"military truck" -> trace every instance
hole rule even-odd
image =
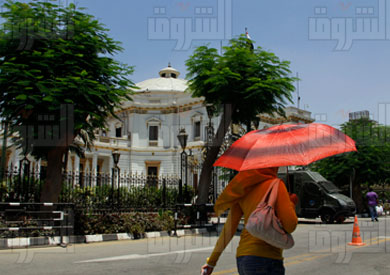
[[[336,187],[333,183],[325,179],[322,175],[317,172],[306,170],[294,170],[277,174],[283,180],[289,192],[297,194],[299,201],[296,207],[296,212],[298,217],[309,218],[313,218],[321,217],[321,220],[325,223],[332,223],[335,221],[338,223],[342,223],[347,217],[352,216],[356,213],[356,205],[352,199],[340,193],[341,190]]]

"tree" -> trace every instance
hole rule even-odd
[[[111,56],[122,50],[119,43],[108,36],[106,28],[91,15],[85,13],[73,4],[66,6],[55,5],[53,1],[34,1],[23,3],[7,0],[0,16],[5,20],[0,31],[0,88],[2,95],[0,102],[0,116],[6,119],[10,126],[12,132],[16,133],[18,145],[26,154],[31,153],[34,157],[47,159],[47,175],[41,197],[42,201],[57,202],[61,189],[63,160],[65,154],[77,137],[87,142],[95,140],[95,129],[104,128],[106,118],[110,115],[115,116],[114,111],[123,99],[131,100],[129,88],[134,88],[134,84],[127,77],[133,72],[133,68],[115,61]]]
[[[200,180],[197,204],[207,203],[208,191],[211,179],[212,166],[218,155],[223,140],[231,122],[247,125],[250,129],[251,122],[257,120],[257,115],[261,113],[271,114],[276,113],[283,115],[286,101],[291,101],[291,93],[294,89],[293,83],[296,78],[290,77],[289,62],[280,60],[277,56],[272,53],[265,51],[260,47],[252,49],[250,40],[243,36],[230,40],[230,46],[224,48],[224,55],[219,55],[216,49],[205,46],[198,47],[186,62],[188,72],[189,88],[194,97],[204,97],[206,103],[216,106],[222,106],[222,118],[210,149],[203,164]]]
[[[362,212],[364,208],[364,198],[362,192],[362,186],[383,182],[390,177],[390,170],[389,166],[390,160],[390,128],[382,126],[375,122],[366,118],[356,120],[352,120],[341,125],[342,131],[356,141],[357,152],[353,152],[339,155],[324,159],[312,164],[311,168],[319,172],[338,186],[348,185],[352,181],[352,196],[357,206],[358,211]]]

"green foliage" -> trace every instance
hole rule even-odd
[[[26,218],[23,223],[11,223],[5,224],[5,221],[2,221],[0,216],[0,228],[3,227],[3,228],[12,227],[20,227],[27,228],[21,231],[0,231],[0,238],[6,238],[25,237],[27,236],[30,237],[54,236],[56,231],[52,230],[48,230],[32,229],[34,227],[38,227],[39,225],[37,221],[35,221]],[[29,228],[31,229],[26,229]]]
[[[317,162],[312,165],[312,168],[319,172],[327,178],[339,185],[348,184],[351,176],[360,184],[374,184],[390,179],[390,128],[376,124],[376,122],[365,119],[361,119],[344,123],[341,127],[342,131],[356,141],[357,152],[352,152],[331,157]]]
[[[311,169],[319,172],[329,180],[332,181],[342,189],[349,189],[350,180],[352,181],[353,191],[353,198],[357,205],[358,211],[364,211],[365,205],[365,192],[363,192],[362,187],[366,190],[368,186],[385,182],[390,180],[390,128],[386,126],[382,126],[373,121],[366,119],[360,119],[344,123],[341,127],[342,131],[355,140],[356,144],[357,152],[346,153],[321,160],[311,165]]]
[[[208,203],[208,193],[211,180],[212,166],[217,157],[227,131],[231,123],[245,124],[248,130],[252,122],[258,122],[258,115],[262,113],[284,115],[284,108],[287,101],[291,101],[294,88],[293,83],[297,78],[290,77],[289,62],[280,60],[277,56],[272,53],[265,51],[260,47],[253,49],[249,40],[243,35],[236,39],[232,39],[229,46],[225,47],[223,54],[219,55],[216,49],[205,46],[198,47],[186,62],[188,72],[187,76],[190,91],[194,97],[204,97],[206,103],[212,105],[215,112],[219,112],[223,107],[223,113],[221,121],[213,141],[213,145],[208,152],[202,168],[197,203]]]
[[[0,202],[19,202],[21,201],[26,202],[38,202],[39,200],[42,187],[43,183],[41,180],[30,177],[24,177],[14,176],[7,179],[7,181],[0,183]]]
[[[78,235],[103,234],[122,233],[131,233],[136,238],[142,237],[145,232],[160,231],[170,231],[174,229],[174,223],[173,216],[171,211],[164,211],[160,213],[144,213],[140,212],[134,213],[115,213],[93,214],[80,211],[76,213],[75,220],[76,221],[75,228],[75,234]]]
[[[290,77],[289,62],[280,60],[277,56],[258,47],[253,51],[248,45],[248,39],[242,36],[237,39],[231,39],[229,47],[224,47],[224,51],[223,55],[219,55],[216,49],[205,46],[198,47],[193,54],[186,62],[188,70],[189,87],[194,97],[205,97],[207,103],[211,103],[215,106],[222,104],[234,104],[233,122],[246,124],[250,121],[256,120],[256,116],[261,113],[267,113],[271,114],[274,112],[284,115],[283,107],[287,100],[291,102],[291,93],[294,89],[293,83],[297,78]]]
[[[6,119],[10,124],[13,131],[19,131],[22,125],[42,125],[41,115],[49,115],[55,117],[54,122],[62,122],[69,119],[73,120],[74,128],[61,132],[60,138],[68,137],[69,141],[67,145],[73,141],[74,137],[79,136],[86,142],[95,140],[94,130],[105,127],[105,119],[110,115],[115,116],[114,112],[122,100],[131,100],[129,88],[134,88],[134,84],[126,77],[134,71],[132,67],[122,64],[109,57],[123,50],[118,43],[108,36],[107,29],[92,16],[83,12],[72,4],[64,7],[54,4],[58,1],[31,1],[24,3],[7,0],[0,15],[5,21],[0,28],[0,88],[2,95],[0,102],[0,116]],[[52,146],[38,144],[34,145],[34,141],[38,134],[37,126],[32,133],[21,133],[20,138],[26,142],[27,148],[23,146],[24,150],[31,151],[35,156],[46,158],[48,151],[53,150]],[[73,117],[63,116],[59,112],[62,104],[71,104],[74,109]],[[56,130],[45,132],[48,137],[56,138]]]
[[[155,209],[163,206],[168,207],[174,207],[178,200],[178,190],[175,188],[167,188],[165,194],[165,204],[164,206],[163,193],[163,189],[151,186],[137,187],[121,187],[118,195],[118,189],[114,189],[113,194],[110,185],[106,185],[93,187],[81,187],[77,186],[75,187],[64,185],[60,197],[60,201],[74,203],[78,207],[97,209],[104,207],[111,206],[111,198],[114,197],[114,204],[118,206],[149,209]],[[190,195],[190,199],[193,195],[194,191],[189,191]]]
[[[130,233],[136,238],[142,237],[145,232],[160,231],[170,231],[174,229],[174,224],[173,213],[170,211],[162,211],[161,214],[157,213],[108,213],[108,212],[101,214],[86,212],[77,210],[75,214],[74,235],[81,235],[104,234],[126,233]],[[0,238],[26,237],[51,236],[58,234],[53,230],[42,230],[30,229],[22,232],[0,231]],[[0,216],[0,228],[4,227],[20,227],[29,228],[39,226],[38,222],[28,217],[18,217],[24,222],[18,223],[10,223],[6,224],[4,219]]]

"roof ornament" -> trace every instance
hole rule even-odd
[[[169,66],[162,69],[161,69],[159,73],[160,77],[167,78],[178,78],[180,74],[180,72],[176,70],[176,69],[171,66],[171,62],[169,62],[168,65]]]

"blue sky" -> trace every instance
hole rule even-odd
[[[348,120],[348,112],[369,110],[372,118],[386,124],[390,124],[390,115],[385,113],[385,106],[390,114],[390,100],[388,90],[390,86],[389,68],[388,64],[390,55],[390,39],[385,36],[367,37],[366,33],[358,33],[355,24],[352,30],[355,36],[349,35],[351,30],[344,31],[344,40],[347,36],[353,44],[335,51],[338,41],[325,38],[321,40],[313,39],[308,32],[315,30],[309,26],[309,17],[316,22],[319,17],[333,24],[333,18],[339,20],[335,26],[339,33],[332,29],[328,34],[337,38],[343,28],[342,24],[348,20],[356,24],[358,18],[367,20],[384,18],[380,3],[388,3],[389,10],[384,19],[388,18],[390,31],[390,0],[343,1],[339,0],[275,0],[271,1],[261,0],[147,0],[143,1],[125,0],[77,0],[78,6],[86,7],[88,12],[96,17],[110,29],[111,37],[123,43],[124,52],[115,57],[120,61],[136,67],[132,78],[136,83],[149,78],[156,77],[159,70],[171,62],[173,66],[182,72],[181,77],[185,77],[185,62],[196,46],[208,44],[220,49],[221,39],[210,40],[204,32],[197,35],[204,40],[191,40],[188,30],[185,35],[191,43],[189,47],[176,50],[177,40],[172,39],[172,33],[168,39],[155,36],[148,27],[148,20],[155,20],[159,18],[171,26],[177,19],[184,20],[188,19],[194,24],[195,18],[211,20],[216,18],[220,19],[218,1],[226,6],[223,12],[225,23],[222,44],[227,45],[229,35],[235,37],[244,32],[247,26],[251,38],[256,41],[256,45],[273,52],[282,59],[291,61],[291,68],[294,75],[298,72],[301,79],[300,84],[301,107],[311,111],[317,121],[336,126]],[[176,31],[181,26],[178,20]],[[370,25],[372,31],[376,25]],[[295,102],[297,97],[295,92],[294,96]],[[325,34],[325,26],[322,34]],[[231,13],[229,7],[231,2]]]

